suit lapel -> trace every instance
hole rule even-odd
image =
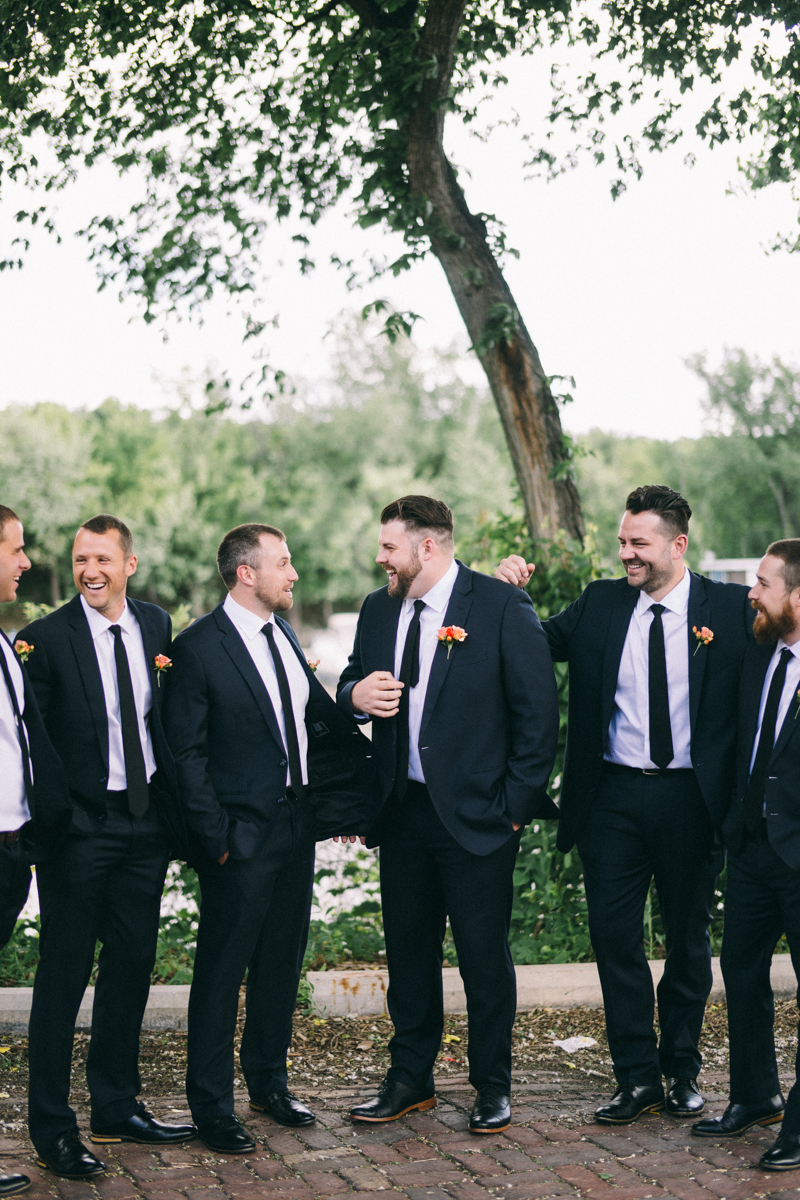
[[[741,707],[742,719],[740,725],[741,748],[746,749],[748,773],[757,730],[762,692],[767,671],[774,649],[772,645],[755,644],[749,648],[743,671],[741,698]]]
[[[140,627],[147,666],[149,676],[154,676],[154,660],[162,649],[158,635],[154,624],[149,617],[147,611],[134,601],[128,598],[127,602]],[[150,680],[152,686],[156,679],[152,678]]]
[[[437,700],[452,660],[458,652],[458,646],[454,647],[449,656],[446,647],[442,644],[437,644],[434,651],[420,727],[420,737],[422,737]],[[459,563],[459,569],[443,624],[465,627],[472,602],[472,582],[470,570]]]
[[[604,745],[613,713],[621,658],[626,637],[634,609],[638,600],[639,592],[625,581],[619,581],[622,585],[610,615],[604,650],[603,663],[601,706],[602,733]]]
[[[109,765],[109,745],[108,720],[103,685],[93,639],[79,594],[68,604],[68,613],[70,629],[69,636],[84,688],[91,716],[95,726],[101,752],[107,770]]]
[[[694,632],[694,628],[700,629],[708,625],[710,618],[710,605],[702,577],[691,575],[687,628],[689,663],[690,730],[693,737],[699,705],[708,655],[711,651],[711,647],[699,642]]]
[[[224,649],[246,682],[263,717],[278,747],[283,751],[285,747],[273,706],[265,685],[240,635],[220,604],[213,613],[222,634],[222,643]]]

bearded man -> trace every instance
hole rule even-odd
[[[514,868],[522,827],[534,819],[558,816],[546,791],[557,747],[558,715],[554,673],[545,637],[528,595],[465,567],[454,559],[453,514],[442,501],[426,496],[405,496],[382,511],[377,562],[388,574],[388,585],[370,594],[361,607],[353,652],[339,682],[338,701],[345,712],[373,722],[373,750],[377,776],[366,826],[368,846],[380,845],[380,871],[389,982],[387,1005],[396,1031],[390,1043],[391,1067],[375,1099],[351,1109],[351,1118],[363,1122],[386,1122],[436,1105],[433,1071],[443,1032],[442,944],[449,916],[467,999],[469,1019],[469,1078],[477,1093],[469,1125],[471,1134],[490,1135],[510,1125],[511,1044],[517,985],[508,943]]]
[[[738,746],[735,798],[722,830],[729,849],[725,918],[721,965],[727,993],[730,1055],[730,1103],[721,1117],[695,1123],[692,1133],[707,1137],[735,1136],[754,1126],[764,1126],[783,1121],[781,1133],[758,1164],[769,1171],[791,1170],[800,1167],[800,1085],[795,1081],[784,1107],[778,1076],[773,1036],[774,1006],[770,978],[771,957],[780,935],[786,935],[796,974],[800,974],[800,690],[800,539],[785,539],[770,545],[758,568],[757,582],[748,595],[757,613],[754,624],[756,644],[749,647],[744,660],[739,698]]]

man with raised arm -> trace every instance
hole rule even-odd
[[[469,1006],[469,1078],[477,1093],[468,1128],[476,1135],[492,1134],[510,1125],[511,1041],[516,1001],[515,973],[508,945],[513,870],[522,828],[534,819],[558,815],[546,791],[557,747],[558,719],[555,679],[546,640],[528,597],[468,568],[454,559],[453,514],[443,502],[426,496],[406,496],[382,510],[377,562],[388,574],[388,584],[366,598],[360,612],[353,652],[338,685],[338,702],[345,711],[372,721],[377,780],[367,824],[367,845],[380,847],[380,876],[389,979],[387,1005],[396,1031],[390,1043],[391,1066],[376,1099],[355,1107],[350,1117],[361,1122],[386,1122],[436,1104],[433,1070],[443,1034],[442,945],[449,917]]]
[[[598,1123],[627,1125],[643,1114],[663,1109],[677,1117],[698,1116],[705,1105],[696,1082],[701,1063],[698,1043],[711,982],[710,908],[720,865],[719,834],[733,786],[737,688],[744,650],[752,638],[752,614],[744,585],[717,583],[689,571],[684,564],[691,510],[685,499],[670,487],[655,485],[636,488],[628,497],[619,530],[619,556],[627,578],[591,582],[573,605],[543,623],[553,659],[570,664],[567,742],[561,794],[558,848],[566,853],[576,842],[583,866],[590,932],[603,992],[609,1046],[619,1087],[611,1100],[595,1111]],[[660,1042],[654,1030],[654,987],[643,944],[643,912],[654,879],[666,938],[666,964],[657,990]],[[525,585],[533,568],[514,555],[497,570],[508,582]]]

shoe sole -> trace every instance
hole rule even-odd
[[[47,1170],[60,1178],[75,1180],[87,1180],[106,1173],[107,1169],[106,1166],[99,1170],[77,1174],[68,1174],[57,1171],[43,1160],[35,1157],[34,1161],[40,1169]]]
[[[278,1124],[288,1128],[299,1128],[306,1127],[316,1122],[316,1116],[312,1115],[311,1119],[288,1123],[280,1120],[278,1117],[274,1116],[266,1106],[261,1106],[250,1099],[249,1104],[250,1109],[259,1112],[267,1112]]]
[[[600,1117],[595,1114],[595,1123],[614,1125],[625,1125],[633,1123],[640,1117],[647,1114],[655,1114],[663,1111],[665,1106],[665,1102],[661,1102],[656,1104],[645,1107],[633,1116],[622,1119],[616,1119],[609,1117]]]
[[[121,1136],[90,1133],[90,1141],[95,1144],[111,1144],[128,1143],[149,1145],[155,1148],[166,1147],[173,1145],[182,1144],[197,1137],[196,1133],[189,1134],[165,1140],[153,1140],[125,1135]]]
[[[503,1125],[494,1126],[490,1128],[482,1128],[469,1126],[469,1133],[476,1135],[489,1135],[502,1132],[509,1128],[511,1124],[511,1120],[509,1117],[509,1121]]]
[[[667,1115],[683,1119],[693,1117],[700,1117],[705,1110],[705,1106],[694,1110],[683,1110],[671,1109],[666,1105],[664,1110]]]
[[[719,1131],[699,1131],[693,1128],[691,1132],[696,1136],[709,1138],[732,1137],[736,1137],[750,1129],[757,1126],[765,1127],[782,1121],[784,1117],[784,1112],[782,1109],[780,1112],[751,1122],[738,1128],[734,1131],[727,1132]],[[779,1168],[782,1169],[797,1169],[795,1168]]]
[[[351,1119],[355,1121],[371,1123],[387,1123],[396,1120],[412,1111],[426,1111],[434,1108],[437,1104],[436,1096],[409,1106],[401,1111],[389,1117],[373,1117],[355,1116],[351,1113]]]
[[[215,1153],[223,1154],[227,1155],[232,1154],[240,1154],[253,1153],[257,1148],[255,1143],[251,1146],[240,1148],[236,1148],[215,1146],[201,1138],[207,1149]]]
[[[28,1190],[32,1185],[32,1181],[28,1179],[29,1180],[13,1187],[5,1188],[2,1194],[5,1196],[16,1194]]]

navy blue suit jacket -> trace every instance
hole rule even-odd
[[[90,834],[96,832],[105,816],[109,769],[109,745],[108,722],[103,685],[90,628],[79,595],[60,608],[22,629],[19,637],[35,646],[26,664],[48,734],[63,764],[72,798],[72,833]],[[154,604],[128,598],[127,602],[141,629],[145,655],[152,670],[152,703],[149,726],[157,769],[157,786],[151,785],[151,795],[169,834],[176,856],[185,858],[188,852],[187,830],[177,795],[174,767],[162,726],[161,709],[165,693],[164,679],[159,687],[153,659],[160,654],[171,656],[171,621],[168,613]]]
[[[35,862],[46,856],[57,847],[60,838],[70,823],[71,805],[65,772],[44,726],[34,691],[24,665],[20,662],[24,683],[24,708],[21,715],[27,731],[33,778],[33,795],[28,797],[32,819],[23,827],[22,836],[23,847],[29,861]],[[0,686],[6,686],[0,678]],[[0,635],[8,642],[1,630]]]
[[[612,717],[622,650],[639,591],[623,579],[590,582],[577,601],[542,624],[554,659],[569,663],[569,700],[566,753],[561,795],[558,846],[564,853],[572,847],[588,816],[598,786]],[[715,829],[719,831],[733,795],[737,696],[743,655],[752,635],[754,613],[748,602],[748,589],[745,585],[720,583],[692,573],[687,624],[692,765]],[[709,645],[698,644],[692,629],[707,626],[715,636]]]
[[[278,817],[286,788],[287,760],[279,725],[267,690],[243,640],[221,605],[191,625],[176,638],[172,651],[173,664],[168,673],[164,720],[177,771],[179,788],[190,830],[205,857],[217,860],[228,850],[233,859],[251,859],[265,843]],[[366,765],[372,750],[352,719],[347,720],[313,674],[289,624],[276,616],[277,623],[292,644],[307,675],[310,693],[307,709],[309,791],[317,811],[317,837],[362,832]]]
[[[503,844],[512,833],[511,823],[526,824],[535,819],[559,816],[546,791],[557,748],[558,712],[555,680],[547,643],[529,597],[525,593],[460,565],[444,623],[464,627],[468,636],[448,653],[444,643],[435,649],[420,729],[419,750],[430,797],[443,823],[458,843],[474,854],[487,855]],[[352,712],[350,693],[357,682],[377,670],[394,672],[396,637],[401,605],[384,587],[370,594],[361,607],[353,651],[338,684],[337,700],[346,712]],[[376,718],[371,722],[376,771],[367,836],[369,845],[378,845],[382,831],[382,812],[393,787],[396,768],[396,718]]]
[[[770,843],[778,855],[794,870],[800,870],[800,701],[794,696],[778,734],[768,765],[765,799],[766,827]],[[774,644],[754,644],[748,647],[743,665],[739,695],[739,713],[735,795],[723,828],[725,842],[734,854],[740,846],[744,827],[743,800],[747,785],[758,720],[762,692],[768,666],[775,649]]]

